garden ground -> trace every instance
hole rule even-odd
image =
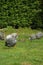
[[[28,28],[24,28],[14,29],[11,27],[7,27],[9,28],[5,28],[2,30],[0,28],[0,31],[3,31],[5,34],[6,35],[11,34],[9,33],[14,33],[14,32],[18,33],[18,41],[14,47],[10,47],[10,48],[5,46],[5,41],[1,41],[0,39],[0,65],[43,65],[43,38],[35,40],[29,41],[29,35],[34,34],[32,33],[36,33],[41,30],[32,30]]]

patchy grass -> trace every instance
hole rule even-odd
[[[43,38],[38,40],[29,41],[29,39],[28,39],[30,34],[32,34],[37,32],[40,30],[33,30],[26,28],[13,29],[12,27],[7,27],[9,28],[3,28],[5,29],[1,30],[0,31],[2,31],[6,34],[5,35],[11,34],[9,33],[14,33],[14,32],[18,33],[18,41],[14,47],[8,48],[10,47],[5,47],[4,44],[5,46],[5,41],[1,41],[0,39],[0,65],[43,65]]]
[[[21,65],[32,65],[28,62],[22,62]]]

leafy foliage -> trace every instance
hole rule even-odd
[[[31,0],[29,1],[29,0],[0,0],[0,22],[7,23],[7,25],[14,26],[15,28],[18,28],[18,27],[29,27],[30,26],[34,28],[34,26],[36,27],[36,24],[37,24],[37,28],[42,26],[42,20],[40,14],[42,12],[42,8],[40,7],[40,3],[41,3],[39,0]],[[36,23],[36,24],[33,24],[33,22]],[[41,26],[39,24],[41,22]],[[43,15],[41,14],[41,15]],[[4,25],[6,25],[4,24]],[[1,27],[1,26],[0,26]],[[5,27],[6,27],[6,26]]]

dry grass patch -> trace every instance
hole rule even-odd
[[[21,65],[32,65],[28,62],[22,62]]]

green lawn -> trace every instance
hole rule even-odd
[[[0,65],[43,65],[43,38],[38,40],[29,41],[29,39],[28,39],[30,34],[35,33],[36,33],[40,30],[32,30],[27,28],[23,28],[22,30],[22,28],[16,29],[12,29],[12,27],[8,27],[8,28],[1,30],[0,31],[2,31],[7,35],[11,33],[17,32],[18,34],[18,41],[14,47],[8,48],[10,47],[5,47],[5,41],[1,41],[0,39]]]

